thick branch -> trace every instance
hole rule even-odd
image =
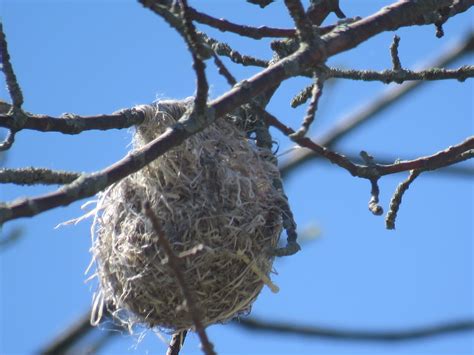
[[[99,172],[90,174],[85,174],[70,184],[62,187],[54,192],[40,196],[36,198],[17,201],[9,204],[0,205],[0,224],[8,220],[23,217],[30,217],[59,206],[65,206],[75,201],[95,195],[95,194],[132,173],[138,171],[151,161],[163,154],[171,148],[178,145],[184,141],[190,134],[183,129],[181,125],[178,125],[173,128],[166,130],[162,135],[143,147],[129,154],[121,160]]]

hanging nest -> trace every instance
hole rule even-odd
[[[274,179],[280,179],[278,169],[271,161],[271,152],[258,148],[246,139],[245,133],[238,129],[229,116],[218,120],[203,131],[196,134],[158,158],[138,172],[127,177],[100,194],[93,229],[94,238],[92,252],[95,261],[100,288],[95,297],[92,319],[94,324],[100,320],[101,310],[105,305],[113,315],[131,327],[137,323],[150,327],[166,328],[174,331],[193,328],[181,290],[167,262],[167,257],[157,242],[157,236],[142,210],[143,202],[148,201],[176,255],[182,260],[181,266],[187,284],[193,293],[204,325],[228,321],[238,315],[248,311],[265,283],[276,291],[268,276],[272,270],[273,256],[268,252],[277,246],[282,227],[280,206],[283,197],[281,191],[274,187]],[[148,143],[177,121],[192,104],[190,100],[179,101],[162,101],[150,106],[140,106],[135,109],[145,112],[145,121],[137,127],[133,142],[135,149]]]

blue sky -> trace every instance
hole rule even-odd
[[[320,236],[302,244],[303,250],[295,256],[276,261],[273,280],[281,289],[276,295],[265,289],[254,304],[252,315],[263,319],[361,329],[401,329],[474,316],[473,291],[473,184],[467,179],[424,174],[414,183],[404,198],[395,231],[385,231],[383,218],[371,215],[367,209],[369,186],[367,181],[352,177],[345,171],[318,161],[290,174],[285,185],[300,231],[316,225],[320,230]],[[182,98],[194,94],[194,81],[190,56],[180,38],[159,18],[133,1],[51,1],[3,0],[0,9],[14,67],[25,97],[25,110],[57,116],[68,111],[82,115],[107,113],[160,98]],[[90,260],[90,220],[76,226],[53,229],[57,224],[82,214],[81,201],[70,206],[6,224],[5,233],[20,225],[26,231],[18,243],[0,253],[0,354],[26,354],[37,351],[90,307],[94,285],[86,284],[84,272]],[[459,142],[473,133],[473,80],[462,83],[450,81],[429,84],[342,140],[336,149],[348,154],[365,150],[375,156],[389,156],[403,159],[432,153]],[[231,325],[209,327],[209,335],[219,353],[391,354],[470,354],[474,352],[474,334],[466,333],[395,344],[342,342],[250,332]],[[129,148],[130,130],[104,132],[89,132],[76,136],[66,136],[54,133],[21,132],[5,163],[7,167],[35,166],[78,171],[94,171],[103,168],[124,156]],[[449,21],[445,28],[445,38],[436,39],[433,27],[417,27],[399,30],[401,62],[407,68],[415,68],[451,45],[473,26],[472,11]],[[339,81],[326,89],[312,133],[321,134],[348,113],[370,101],[389,87],[379,83],[354,83]],[[265,11],[237,0],[224,1],[191,1],[198,9],[241,23],[290,27],[292,23],[280,3],[270,5]],[[329,65],[354,68],[386,69],[391,65],[388,48],[394,33],[385,33],[351,51],[331,58]],[[294,110],[289,107],[290,98],[309,83],[308,79],[293,79],[282,85],[268,109],[296,129],[304,114],[304,108]],[[139,343],[138,337],[120,336],[106,345],[100,354],[127,354],[164,353],[166,347],[158,337],[149,332]],[[244,53],[270,59],[269,41],[255,41],[201,27],[212,35],[228,42]],[[341,1],[341,7],[348,16],[366,16],[393,1]],[[0,185],[0,198],[4,201],[51,191],[57,187],[23,187]],[[395,188],[407,175],[398,174],[381,179],[381,204],[386,207]],[[207,71],[213,98],[226,91],[228,87],[210,62]],[[229,66],[239,80],[257,73],[257,69]],[[199,353],[197,336],[192,335],[186,342],[185,353]],[[285,138],[275,133],[282,153],[293,145]],[[474,62],[472,54],[455,63],[454,67]],[[3,83],[0,98],[9,99]]]

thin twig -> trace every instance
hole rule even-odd
[[[324,83],[326,79],[325,69],[315,72],[315,82],[312,87],[311,93],[312,97],[302,124],[300,128],[290,137],[293,138],[300,138],[305,136],[314,120],[315,116],[318,106],[319,100],[323,92]]]
[[[183,272],[181,268],[181,261],[175,254],[161,227],[159,220],[151,208],[150,203],[146,201],[143,206],[146,215],[150,221],[156,234],[158,237],[158,243],[160,247],[165,253],[168,259],[168,264],[175,276],[177,282],[183,295],[190,317],[194,323],[195,329],[201,341],[203,352],[207,355],[216,354],[213,349],[213,345],[208,338],[203,324],[201,320],[200,310],[197,305],[193,294],[188,286]]]
[[[80,173],[64,171],[57,171],[44,168],[29,167],[29,168],[12,169],[4,168],[0,168],[0,183],[10,183],[20,185],[35,185],[40,184],[49,185],[56,184],[60,185],[65,184],[69,184],[82,175]]]
[[[0,144],[0,152],[10,149],[13,144],[15,140],[16,132],[17,131],[13,129],[9,129],[9,130],[6,137],[5,138]]]
[[[193,109],[196,113],[198,117],[205,115],[207,108],[207,102],[209,87],[206,76],[205,71],[206,66],[200,53],[202,50],[200,49],[201,43],[199,42],[197,33],[193,23],[188,14],[188,7],[187,0],[179,0],[181,11],[181,15],[184,22],[185,34],[185,39],[193,59],[193,68],[195,71],[197,80],[196,89],[196,93],[194,101],[194,107]]]
[[[402,201],[402,198],[404,194],[409,188],[412,182],[418,177],[421,172],[420,170],[411,170],[408,178],[397,186],[396,190],[390,202],[390,208],[386,216],[385,220],[387,229],[395,229],[395,222],[400,205]]]
[[[293,37],[296,33],[294,29],[273,28],[265,26],[257,27],[236,24],[224,19],[219,19],[198,11],[192,7],[188,7],[189,16],[194,20],[198,22],[223,31],[235,33],[247,37],[255,39],[261,39],[267,37],[280,38]]]
[[[390,47],[390,50],[392,62],[392,67],[394,71],[397,71],[402,69],[401,62],[399,56],[398,50],[400,39],[399,35],[398,37],[396,34],[393,38],[393,41]]]
[[[383,210],[382,206],[379,205],[379,198],[380,190],[378,184],[378,179],[374,178],[369,180],[371,184],[371,197],[369,201],[368,206],[369,209],[372,213],[373,214],[377,216],[383,214]]]
[[[417,80],[430,81],[454,79],[462,82],[469,78],[474,78],[474,66],[466,65],[455,69],[433,68],[420,71],[413,71],[405,69],[379,71],[363,70],[346,70],[335,68],[329,68],[327,73],[328,77],[334,78],[355,80],[368,81],[379,81],[388,84],[393,82],[400,83],[407,81]]]
[[[308,99],[312,97],[315,84],[314,83],[307,86],[303,89],[296,95],[292,98],[291,103],[290,103],[292,108],[295,108],[305,103]]]
[[[379,204],[379,198],[380,190],[378,184],[379,177],[375,177],[370,179],[369,180],[371,184],[371,193],[370,191],[371,196],[369,200],[368,207],[372,214],[377,215],[377,216],[383,214],[383,208]],[[374,158],[365,151],[361,151],[360,156],[367,166],[368,167],[376,169],[376,163],[374,162]]]
[[[230,47],[227,43],[218,41],[210,37],[206,37],[203,41],[216,53],[219,55],[228,57],[232,62],[245,66],[255,66],[265,68],[269,66],[269,62],[266,60],[264,60],[247,55],[244,55]]]
[[[215,52],[214,55],[214,62],[216,66],[218,69],[219,74],[221,74],[226,80],[231,87],[237,84],[237,80],[235,78],[230,72],[225,65],[221,60]]]
[[[428,338],[448,334],[463,332],[472,332],[474,329],[474,320],[470,319],[464,320],[459,320],[415,328],[396,331],[366,331],[347,329],[342,329],[312,326],[305,326],[275,321],[264,321],[251,318],[243,318],[233,323],[238,326],[249,329],[253,332],[259,331],[277,333],[332,339],[332,340],[351,341],[390,342],[398,342]]]
[[[9,53],[5,34],[3,30],[3,25],[0,21],[0,59],[2,66],[2,70],[5,74],[7,87],[14,107],[19,110],[23,104],[23,95],[12,66],[10,61],[10,57]]]

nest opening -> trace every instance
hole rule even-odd
[[[277,167],[268,159],[270,151],[258,148],[246,139],[246,135],[230,119],[222,118],[161,156],[141,170],[116,183],[100,194],[94,222],[92,252],[100,287],[94,302],[96,311],[106,304],[114,315],[131,328],[136,324],[176,331],[193,327],[180,289],[168,265],[166,256],[157,243],[157,237],[142,210],[142,203],[148,201],[160,222],[166,237],[172,246],[175,254],[182,259],[182,269],[187,283],[194,294],[204,324],[222,323],[248,311],[265,284],[277,292],[269,277],[274,258],[268,251],[276,247],[282,230],[281,209],[282,192],[274,186],[274,180],[280,178]],[[182,101],[161,101],[156,104],[136,107],[145,113],[145,121],[135,129],[133,141],[134,148],[140,148],[158,136],[179,119],[193,103],[190,99]],[[101,312],[95,311],[92,318],[100,321]]]

